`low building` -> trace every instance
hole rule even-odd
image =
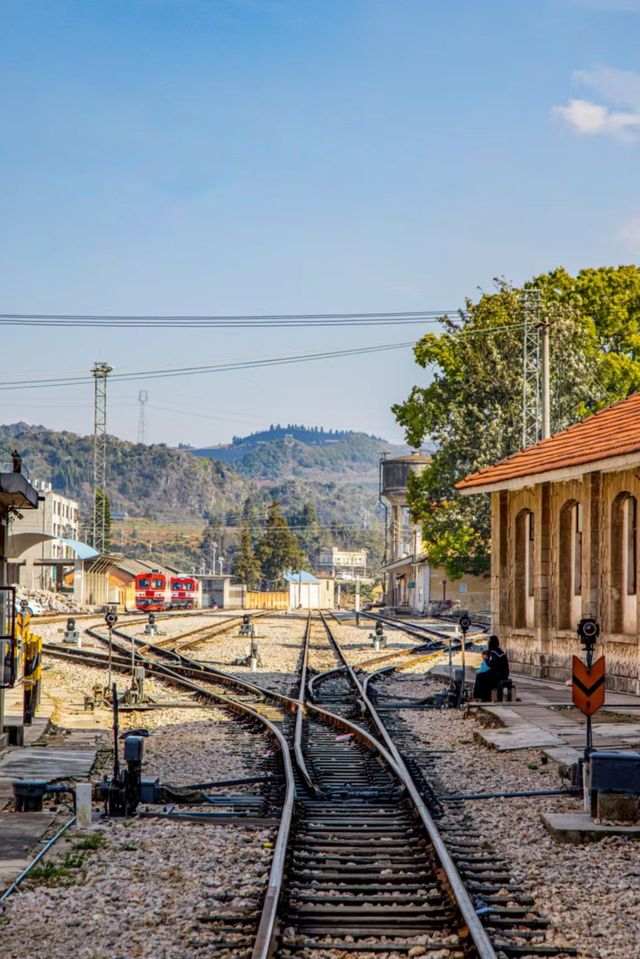
[[[640,469],[640,392],[577,424],[457,483],[458,490],[465,495],[488,493],[492,498],[492,546],[491,601],[492,627],[506,647],[514,667],[524,673],[564,681],[571,675],[572,655],[581,653],[575,630],[580,617],[595,617],[602,628],[598,648],[606,656],[608,688],[640,694],[640,605],[638,601]]]
[[[284,577],[285,581],[288,585],[290,610],[303,609],[332,609],[334,605],[334,580],[327,578],[320,579],[303,570],[294,570],[285,572]]]
[[[64,572],[75,565],[79,532],[79,503],[53,490],[50,483],[34,480],[33,485],[39,494],[40,508],[35,512],[26,512],[12,519],[9,537],[10,577],[12,582],[33,590],[61,590],[63,583]]]
[[[327,574],[336,579],[346,581],[364,580],[367,576],[367,549],[357,549],[349,550],[334,546],[319,549],[317,560],[315,564],[318,572]]]
[[[386,508],[385,559],[383,570],[385,579],[384,600],[386,605],[401,611],[421,614],[427,612],[432,604],[444,604],[477,612],[487,612],[490,595],[489,577],[467,575],[452,581],[442,569],[429,563],[419,524],[413,522],[408,509],[408,477],[420,475],[430,461],[430,456],[418,453],[412,453],[391,459],[383,458],[381,462],[381,497]]]

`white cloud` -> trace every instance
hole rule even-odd
[[[591,71],[576,71],[573,76],[574,81],[595,91],[605,102],[604,104],[585,99],[571,98],[565,106],[554,106],[551,113],[564,123],[574,132],[580,135],[609,135],[621,140],[633,140],[640,132],[640,74],[633,71],[626,71],[608,67],[601,67]]]
[[[571,99],[566,106],[554,106],[552,113],[566,123],[574,132],[584,135],[608,134],[621,139],[631,139],[635,131],[640,130],[640,113],[632,112],[613,111],[606,107],[588,100],[576,99]]]

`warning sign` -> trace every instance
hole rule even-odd
[[[603,656],[594,662],[590,668],[576,656],[573,656],[572,687],[572,702],[584,715],[591,716],[605,704],[605,657]]]

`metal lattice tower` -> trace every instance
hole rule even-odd
[[[535,289],[525,291],[522,298],[524,321],[523,350],[522,434],[522,444],[523,448],[538,442],[542,437],[541,365],[540,310],[540,291]]]
[[[93,523],[92,527],[93,541],[93,546],[102,556],[106,551],[106,483],[107,461],[107,378],[112,369],[110,365],[103,361],[96,361],[91,371],[94,377],[95,387],[94,410],[93,480]],[[102,490],[102,497],[98,494]]]
[[[138,426],[137,442],[141,444],[145,443],[146,424],[145,413],[145,406],[148,400],[148,392],[145,390],[140,390],[138,396],[139,409]]]

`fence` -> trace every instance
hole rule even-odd
[[[288,609],[289,599],[289,595],[288,591],[257,591],[247,590],[244,605],[246,609],[261,609],[284,610]]]

